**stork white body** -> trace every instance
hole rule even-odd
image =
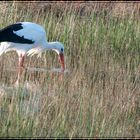
[[[42,49],[51,49],[51,47],[49,47],[49,45],[47,41],[45,29],[41,26],[35,23],[27,22],[18,22],[22,24],[23,29],[21,29],[17,31],[13,31],[13,35],[14,34],[20,37],[24,37],[26,39],[34,41],[34,43],[30,44],[26,43],[24,44],[20,43],[6,42],[8,41],[1,42],[0,49],[0,55],[5,52],[5,53],[9,51],[13,51],[11,50],[17,51],[18,54],[22,53],[25,54],[28,50],[33,49],[35,48],[35,52],[37,53],[37,49],[39,54]],[[30,52],[29,54],[31,54]],[[33,50],[32,51],[33,53]]]
[[[0,55],[9,51],[15,51],[18,53],[19,59],[19,67],[23,67],[24,58],[26,54],[28,55],[32,55],[36,54],[40,55],[43,52],[47,50],[54,50],[59,56],[59,57],[63,71],[64,69],[64,48],[63,44],[57,41],[55,42],[48,42],[46,36],[46,32],[44,28],[42,26],[35,23],[29,22],[18,22],[18,23],[10,25],[0,30]]]

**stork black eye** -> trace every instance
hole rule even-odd
[[[62,53],[63,52],[63,48],[61,48]]]

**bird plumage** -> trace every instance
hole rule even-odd
[[[14,50],[18,53],[20,52],[25,53],[29,50],[33,48],[40,47],[44,48],[43,47],[47,44],[46,34],[45,31],[43,27],[35,23],[27,22],[20,22],[15,24],[7,26],[7,27],[1,30],[0,31],[0,42],[2,42],[0,46],[0,50],[1,54],[8,51]]]
[[[16,32],[23,30],[22,24],[20,23],[15,23],[17,24],[10,25],[6,27],[5,28],[0,30],[0,42],[10,42],[17,43],[28,44],[32,44],[35,42],[29,39],[24,37],[24,35],[19,36]]]
[[[48,42],[46,36],[46,32],[44,28],[40,25],[35,23],[29,22],[20,22],[13,24],[6,27],[0,30],[0,55],[9,51],[13,51],[13,50],[17,52],[19,57],[19,65],[21,66],[23,65],[23,60],[22,60],[26,54],[28,55],[32,55],[36,54],[40,55],[43,52],[47,50],[54,50],[60,56],[60,60],[64,61],[63,55],[62,55],[64,52],[64,48],[62,43],[55,41],[57,42]],[[62,62],[62,66],[64,70],[64,62]],[[20,61],[21,59],[22,61]]]

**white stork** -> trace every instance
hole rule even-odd
[[[46,37],[46,33],[43,27],[35,23],[29,22],[19,22],[14,24],[13,24],[6,27],[0,30],[0,55],[9,51],[16,51],[18,55],[19,59],[18,64],[19,68],[23,68],[24,67],[23,65],[26,53],[28,55],[32,55],[36,54],[40,55],[43,52],[47,50],[53,50],[58,54],[62,69],[63,72],[65,68],[64,61],[64,48],[63,44],[57,41],[55,42],[48,42]]]

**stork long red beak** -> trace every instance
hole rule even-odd
[[[59,58],[61,65],[62,71],[66,70],[65,69],[64,58],[64,54],[62,53],[59,54]]]

